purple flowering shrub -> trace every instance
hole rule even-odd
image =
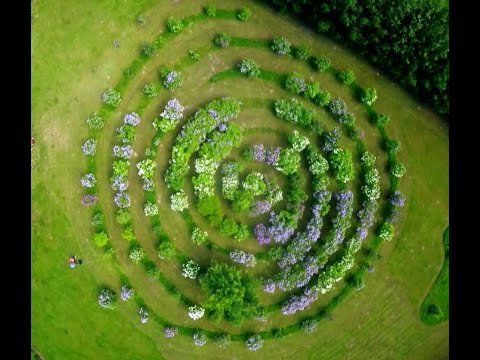
[[[95,185],[97,181],[93,173],[89,173],[82,176],[81,181],[82,186],[90,188],[95,186]]]
[[[114,145],[113,148],[113,154],[115,157],[119,157],[123,159],[130,159],[132,156],[134,152],[131,146],[129,145],[124,145],[122,146],[118,145]]]
[[[96,145],[97,141],[93,139],[88,139],[82,146],[82,152],[86,155],[94,155],[96,151]]]
[[[129,125],[136,126],[140,123],[140,119],[138,114],[134,112],[131,113],[124,116],[124,123]]]
[[[111,107],[116,108],[122,100],[121,97],[120,93],[115,90],[111,88],[110,88],[105,91],[102,94],[101,98],[102,102],[110,106]]]
[[[81,197],[81,201],[82,205],[88,207],[92,206],[98,201],[98,197],[96,195],[92,194],[86,194]]]
[[[114,199],[115,204],[120,208],[127,208],[130,206],[131,202],[130,196],[126,193],[122,191],[120,191],[115,194]]]
[[[256,260],[254,255],[243,251],[241,250],[232,250],[229,255],[231,260],[235,261],[234,262],[246,265],[248,267],[252,267],[256,265]]]
[[[178,328],[174,326],[165,326],[164,329],[164,336],[167,338],[171,338],[175,336],[178,332]]]
[[[179,101],[175,98],[168,100],[168,101],[163,110],[160,114],[160,117],[155,119],[153,123],[154,128],[161,131],[165,133],[172,130],[176,127],[183,117],[184,106],[181,105]]]
[[[240,72],[248,77],[257,77],[260,75],[260,71],[259,67],[254,60],[249,58],[244,58],[246,59],[242,59],[238,66]]]
[[[263,346],[263,341],[261,337],[257,334],[253,334],[255,335],[252,335],[247,339],[245,344],[249,350],[255,351],[259,349]]]
[[[121,300],[126,301],[132,297],[133,295],[133,289],[132,289],[125,285],[124,284],[121,288],[120,296]]]
[[[98,299],[98,303],[101,307],[105,308],[112,309],[115,307],[115,303],[117,299],[116,295],[112,290],[106,289],[102,289],[99,294]]]
[[[294,72],[288,76],[287,77],[285,83],[285,88],[289,91],[296,94],[301,94],[305,91],[306,87],[306,83],[304,79],[297,73]]]
[[[162,79],[164,87],[168,90],[173,91],[179,87],[183,84],[183,80],[181,78],[181,74],[178,72],[174,70],[167,67],[163,67],[160,71],[160,75]]]

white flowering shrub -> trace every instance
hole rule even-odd
[[[129,251],[129,257],[133,262],[138,263],[144,258],[145,254],[143,248],[139,247],[135,247]]]
[[[190,260],[186,263],[182,264],[182,274],[185,278],[196,279],[200,270],[200,265],[194,261]]]
[[[206,242],[208,234],[206,231],[202,231],[200,228],[196,227],[195,227],[192,232],[191,238],[193,242],[199,245],[200,245]]]
[[[390,171],[392,175],[398,178],[402,177],[405,173],[405,168],[402,164],[396,163],[391,167],[391,171]]]
[[[139,310],[140,318],[141,323],[145,323],[148,322],[150,313],[143,307],[142,306]]]
[[[122,99],[120,93],[111,88],[109,88],[109,89],[102,93],[101,99],[103,103],[115,108],[118,106]]]
[[[97,181],[93,173],[88,173],[81,178],[81,182],[82,186],[90,188],[94,186],[96,186],[95,185]]]
[[[393,225],[389,222],[384,222],[381,226],[379,230],[378,236],[384,240],[389,241],[393,238],[394,230],[394,229]]]
[[[251,335],[247,340],[245,344],[249,350],[255,351],[259,349],[263,346],[263,341],[259,335],[255,334],[253,335]]]
[[[153,179],[154,177],[154,172],[156,165],[156,163],[151,159],[145,159],[136,164],[136,166],[138,170],[138,175],[143,179]]]
[[[182,212],[184,210],[188,208],[188,198],[183,189],[181,189],[181,190],[171,195],[170,199],[171,201],[171,209],[174,211]]]
[[[98,114],[96,113],[94,113],[87,118],[87,123],[91,130],[99,130],[103,128],[104,126],[104,121],[102,117]]]
[[[158,214],[158,205],[152,202],[146,202],[144,206],[144,210],[145,216],[153,216]]]
[[[246,58],[241,60],[241,61],[238,65],[240,72],[248,77],[257,77],[260,75],[260,71],[259,67],[254,60],[249,58]]]
[[[292,131],[294,132],[287,138],[292,145],[293,150],[297,152],[301,152],[302,151],[310,144],[309,139],[305,136],[299,134],[297,130]]]
[[[206,310],[201,307],[196,305],[192,305],[194,306],[190,306],[189,309],[188,314],[191,319],[196,320],[202,318],[204,315],[205,311]]]
[[[198,346],[202,346],[206,343],[207,339],[204,333],[200,330],[198,330],[193,334],[193,338],[194,344]]]

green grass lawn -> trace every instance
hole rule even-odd
[[[422,304],[421,311],[421,320],[427,324],[436,324],[446,320],[449,318],[449,227],[445,231],[443,238],[443,242],[445,249],[445,258],[443,266],[430,291]],[[439,309],[439,312],[433,312],[432,304]]]
[[[87,162],[80,148],[89,135],[85,119],[100,108],[100,93],[120,80],[124,69],[138,56],[140,47],[164,32],[166,19],[171,16],[180,18],[199,13],[209,1],[110,1],[80,2],[43,0],[35,2],[36,12],[32,19],[32,135],[37,141],[32,153],[31,199],[32,203],[31,344],[47,359],[212,359],[236,358],[363,359],[448,359],[448,258],[438,240],[449,222],[448,185],[449,145],[447,127],[435,114],[416,102],[399,87],[341,46],[254,2],[233,0],[218,2],[217,7],[232,10],[247,6],[252,9],[252,17],[246,23],[228,19],[213,19],[195,23],[170,41],[145,65],[128,85],[120,105],[109,118],[97,145],[96,164],[100,202],[116,261],[91,243],[91,211],[79,205],[83,191],[79,179],[85,172]],[[264,69],[279,73],[300,72],[305,78],[317,81],[335,97],[342,97],[356,116],[356,125],[365,132],[363,141],[376,158],[383,190],[388,186],[388,175],[384,168],[387,158],[379,143],[379,133],[368,120],[364,108],[353,96],[350,90],[328,74],[315,72],[306,63],[273,54],[264,48],[234,47],[220,50],[210,44],[216,32],[226,32],[238,37],[266,40],[281,33],[295,44],[308,43],[313,53],[326,55],[337,69],[350,68],[355,72],[358,84],[377,88],[378,95],[375,111],[390,115],[391,121],[386,128],[389,137],[400,140],[403,149],[396,156],[408,170],[399,183],[407,199],[395,229],[395,239],[380,246],[381,260],[376,263],[374,272],[365,276],[366,286],[360,291],[354,291],[334,309],[331,319],[319,321],[317,332],[307,336],[300,332],[269,341],[256,353],[248,351],[242,342],[234,342],[222,351],[211,340],[203,347],[194,346],[191,338],[180,334],[171,340],[163,337],[163,328],[157,321],[140,324],[137,303],[120,301],[114,311],[102,310],[97,303],[99,289],[106,286],[117,290],[121,284],[119,268],[133,285],[136,293],[157,314],[170,323],[236,334],[248,331],[261,331],[292,324],[307,314],[315,314],[336,292],[322,296],[302,314],[289,317],[275,313],[267,323],[250,321],[239,327],[224,323],[213,324],[203,318],[194,323],[189,319],[183,306],[170,295],[160,282],[147,279],[145,271],[128,259],[128,246],[115,219],[114,193],[109,184],[112,160],[111,148],[117,141],[114,133],[125,113],[131,112],[142,97],[141,89],[146,82],[158,82],[158,68],[180,63],[184,84],[173,95],[163,90],[144,110],[133,147],[137,153],[131,161],[129,176],[131,194],[141,194],[132,201],[136,237],[148,256],[174,285],[197,303],[202,300],[196,283],[180,276],[176,262],[158,260],[150,222],[143,214],[142,182],[136,174],[135,163],[144,158],[143,149],[150,145],[154,132],[151,121],[162,109],[166,101],[174,96],[186,107],[186,117],[214,98],[225,95],[245,99],[261,108],[245,107],[236,122],[246,127],[271,127],[287,132],[293,128],[275,117],[263,104],[274,99],[292,97],[270,81],[232,77],[211,84],[211,76],[235,65],[241,58],[251,57]],[[176,130],[163,138],[157,155],[156,192],[163,229],[181,252],[203,264],[222,256],[193,244],[182,216],[171,211],[163,176]],[[421,321],[420,310],[423,299],[437,303],[447,320],[432,327]],[[237,244],[212,230],[212,239],[221,246],[257,249],[259,245],[248,242]],[[202,56],[197,62],[184,61],[190,49],[199,49]],[[67,260],[73,253],[82,259],[83,265],[68,269]],[[337,123],[319,110],[319,119],[330,130]],[[354,143],[345,136],[340,146],[354,150]],[[205,227],[207,223],[191,208],[193,219]],[[143,26],[135,21],[139,14],[146,20]],[[119,39],[122,45],[116,49],[111,43]]]

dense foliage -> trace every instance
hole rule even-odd
[[[385,71],[394,79],[433,105],[438,113],[449,113],[448,91],[449,87],[449,11],[448,1],[421,1],[403,0],[394,2],[381,0],[349,1],[335,0],[263,0],[271,4],[284,13],[290,13],[298,17],[319,32],[341,41],[355,49]],[[315,61],[313,65],[320,69],[319,62]]]
[[[248,319],[253,317],[258,305],[258,300],[255,294],[255,285],[253,279],[241,273],[241,271],[224,263],[214,263],[208,269],[206,273],[200,280],[200,284],[207,297],[204,304],[207,312],[211,319],[218,321],[224,319],[235,324],[240,324],[243,320]]]

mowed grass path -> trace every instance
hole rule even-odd
[[[182,17],[199,12],[206,1],[150,1],[124,2],[102,1],[86,3],[43,1],[39,4],[38,16],[32,22],[32,132],[37,141],[33,153],[40,160],[32,173],[32,343],[47,359],[162,359],[270,358],[355,359],[448,359],[448,321],[434,326],[426,326],[420,320],[420,305],[432,286],[442,266],[444,257],[442,244],[438,241],[448,222],[448,130],[434,114],[422,108],[403,91],[341,47],[308,31],[289,20],[248,1],[222,1],[217,7],[235,9],[247,4],[254,13],[247,24],[224,21],[211,21],[189,27],[188,33],[180,35],[185,43],[169,42],[170,58],[185,56],[188,49],[208,44],[215,31],[226,31],[239,36],[265,38],[282,34],[296,44],[304,42],[310,45],[313,53],[325,53],[336,67],[354,69],[359,84],[376,87],[379,95],[375,110],[391,115],[392,121],[387,127],[388,134],[403,143],[398,158],[408,169],[401,181],[400,190],[408,196],[393,242],[380,247],[383,260],[376,264],[376,271],[366,277],[366,286],[362,291],[353,293],[335,309],[332,321],[322,321],[317,332],[309,336],[298,333],[280,340],[270,341],[257,353],[248,352],[243,344],[235,343],[223,352],[210,342],[202,348],[195,347],[190,338],[178,336],[170,340],[164,338],[160,327],[154,323],[140,324],[138,310],[133,303],[119,303],[116,311],[103,311],[96,303],[99,287],[106,285],[118,291],[119,283],[117,273],[99,251],[90,245],[90,213],[78,203],[82,192],[79,179],[85,168],[85,159],[79,148],[87,136],[86,117],[100,106],[100,92],[119,81],[122,71],[136,56],[142,43],[153,39],[164,27],[163,19],[169,16]],[[232,53],[207,55],[200,61],[219,70],[230,65],[229,59],[238,59],[243,52],[251,54],[260,65],[273,70],[289,70],[289,60],[281,58],[273,64],[272,55],[260,50],[243,49],[226,49]],[[205,72],[205,66],[194,66],[188,75],[202,80],[197,86],[211,97],[235,91],[236,96],[249,96],[247,80],[201,85],[211,74]],[[376,131],[361,115],[361,107],[332,79],[325,75],[321,85],[335,95],[341,96],[356,113],[358,125]],[[73,252],[81,256],[85,264],[72,270],[67,267],[66,260]],[[187,105],[201,102],[192,89],[192,99],[183,100]],[[136,25],[135,19],[138,14],[145,15],[145,26]],[[298,67],[304,75],[308,68],[295,61],[290,68]],[[256,82],[254,88],[269,91],[270,86]],[[115,38],[122,42],[117,50],[111,45]],[[369,149],[378,148],[379,144],[367,143]],[[163,58],[155,58],[155,63],[163,65]],[[149,297],[160,295],[153,290]]]

